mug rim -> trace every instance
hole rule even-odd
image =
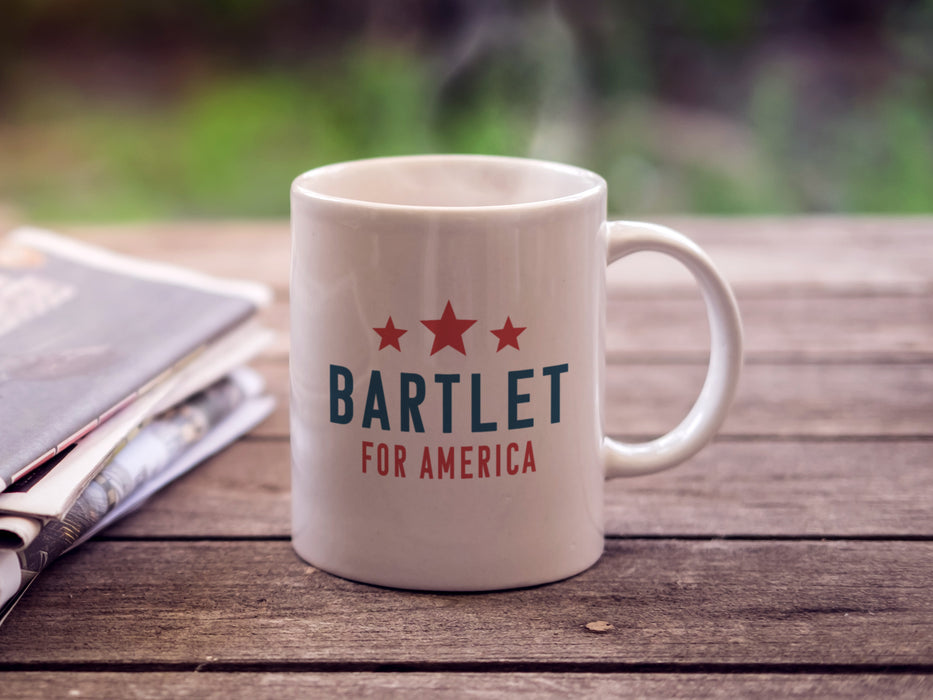
[[[512,156],[452,153],[448,154],[423,154],[375,157],[336,162],[313,168],[298,175],[292,182],[291,192],[315,200],[336,204],[387,211],[432,212],[499,212],[538,208],[580,202],[607,190],[606,181],[598,174],[585,168],[549,160]],[[314,177],[323,177],[350,169],[376,165],[383,167],[398,163],[442,161],[465,163],[493,162],[502,165],[514,165],[559,173],[580,179],[581,189],[565,195],[501,204],[443,205],[409,204],[377,201],[323,193],[309,186],[308,181]]]

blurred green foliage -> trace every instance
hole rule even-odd
[[[181,3],[111,3],[96,0],[67,11],[63,2],[14,2],[0,36],[0,200],[35,220],[102,221],[194,217],[287,216],[289,182],[300,172],[323,163],[370,156],[430,152],[478,152],[555,158],[594,168],[610,181],[610,208],[619,213],[933,212],[933,2],[901,2],[865,11],[877,26],[867,38],[864,17],[845,14],[803,18],[761,0],[660,1],[655,3],[485,4],[487,15],[456,5],[454,18],[430,15],[427,3],[408,3],[411,16],[385,18],[372,2],[356,2],[340,12],[332,6],[322,28],[311,22],[316,12],[289,2],[216,1],[187,12]],[[69,21],[81,22],[83,5],[100,19],[74,43]],[[173,26],[183,27],[170,41],[151,38]],[[111,47],[112,58],[98,56],[101,45]],[[289,27],[290,10],[304,19]],[[354,11],[369,17],[361,27]]]

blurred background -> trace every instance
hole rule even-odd
[[[784,214],[803,212],[933,212],[933,0],[575,0],[564,2],[469,0],[136,0],[6,0],[0,18],[0,209],[15,219],[37,222],[114,222],[135,220],[288,216],[288,183],[303,170],[333,161],[381,155],[428,152],[478,152],[551,158],[593,168],[608,178],[612,213]]]

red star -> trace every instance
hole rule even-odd
[[[518,336],[525,331],[527,327],[514,327],[509,316],[501,329],[489,331],[499,339],[499,343],[497,348],[497,352],[508,346],[514,347],[516,350],[520,349],[518,343]]]
[[[424,320],[420,322],[435,334],[431,355],[448,346],[453,348],[462,354],[466,355],[462,334],[476,322],[476,320],[464,319],[458,319],[455,315],[449,300],[440,319],[434,320]]]
[[[390,315],[384,328],[380,328],[376,327],[372,329],[380,336],[381,341],[379,347],[379,351],[390,346],[394,347],[396,350],[401,351],[399,340],[400,337],[408,331],[405,329],[399,329],[395,327]]]

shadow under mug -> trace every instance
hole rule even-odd
[[[291,416],[293,546],[313,566],[346,578],[384,586],[423,590],[474,591],[528,586],[566,578],[590,567],[603,553],[603,491],[605,478],[646,474],[678,465],[703,447],[722,423],[735,391],[741,367],[742,331],[735,297],[706,254],[688,238],[663,226],[607,220],[605,180],[591,172],[562,164],[493,156],[434,155],[372,159],[324,166],[301,175],[292,184],[291,335]],[[688,415],[668,433],[647,443],[624,443],[608,437],[605,430],[605,281],[607,264],[638,251],[657,251],[675,258],[691,271],[703,293],[712,336],[706,382]]]

